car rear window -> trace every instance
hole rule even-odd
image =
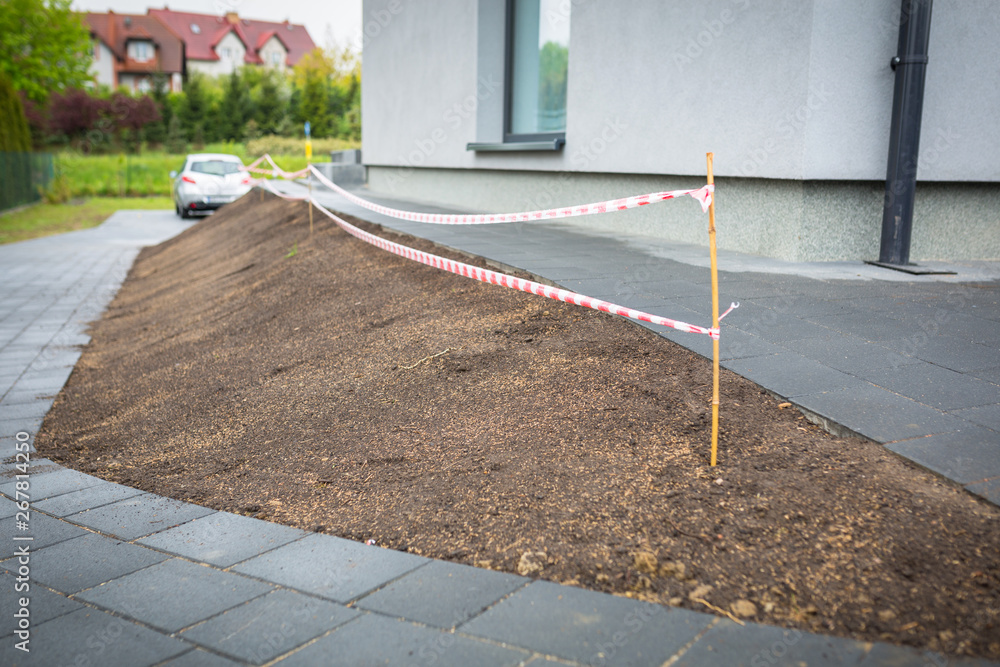
[[[193,162],[190,167],[190,171],[200,173],[215,175],[225,175],[239,172],[239,164],[235,162],[216,160],[210,161],[203,161]]]

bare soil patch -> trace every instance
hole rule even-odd
[[[388,254],[350,237],[320,216],[310,237],[306,207],[253,194],[163,245],[144,250],[49,414],[36,441],[40,454],[109,480],[206,506],[421,554],[699,610],[713,607],[766,623],[1000,659],[1000,511],[865,440],[834,438],[735,374],[723,373],[720,466],[708,468],[711,363],[625,320],[453,276]],[[410,245],[447,254],[426,241],[410,239]]]

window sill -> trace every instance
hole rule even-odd
[[[558,138],[535,141],[512,142],[502,143],[492,143],[488,142],[480,143],[467,143],[467,150],[479,152],[513,152],[536,151],[560,151],[565,143],[565,138]]]

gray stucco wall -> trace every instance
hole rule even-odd
[[[680,4],[646,0],[625,3],[572,1],[566,144],[562,152],[478,153],[466,150],[467,142],[498,140],[502,116],[503,32],[501,0],[365,0],[362,106],[364,156],[373,190],[481,210],[515,210],[535,207],[521,204],[546,192],[569,204],[671,188],[703,184],[706,152],[713,151],[720,192],[720,243],[725,247],[792,259],[865,259],[877,256],[894,76],[888,65],[897,43],[899,0],[707,0]],[[1000,257],[997,185],[1000,181],[1000,80],[996,63],[1000,61],[1000,6],[991,0],[938,0],[934,7],[912,259]],[[672,212],[640,212],[624,224],[593,217],[572,224],[621,227],[680,241],[705,242]]]
[[[812,180],[883,180],[885,172],[893,80],[888,64],[896,49],[899,0],[710,0],[666,6],[656,0],[572,3],[566,149],[556,154],[478,154],[466,150],[467,142],[496,139],[502,96],[502,66],[487,60],[502,57],[502,25],[499,0],[365,0],[365,25],[379,25],[377,35],[365,37],[362,103],[365,153],[368,164],[462,168],[567,170],[610,173],[702,174],[705,151],[715,151],[719,175]],[[1000,181],[1000,132],[995,115],[1000,106],[1000,41],[1000,7],[992,0],[937,0],[933,14],[923,140],[940,144],[935,156],[920,163],[921,180]]]
[[[851,181],[807,181],[722,177],[717,180],[718,243],[720,248],[796,261],[840,261],[878,258],[883,183]],[[557,173],[502,170],[397,169],[369,167],[368,176],[371,190],[406,199],[435,202],[468,212],[513,212],[593,202],[661,190],[697,188],[704,184],[703,178],[626,174]],[[913,262],[935,259],[1000,259],[1000,184],[926,184],[918,189],[911,253]],[[621,212],[578,217],[566,222],[578,228],[631,236],[649,236],[700,245],[707,245],[707,218],[693,199],[685,198]]]

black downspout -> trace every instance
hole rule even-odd
[[[925,78],[928,59],[928,48],[932,0],[902,0],[897,55],[890,64],[895,73],[895,81],[880,251],[878,265],[913,272],[915,267],[909,264],[910,243],[914,204]]]

